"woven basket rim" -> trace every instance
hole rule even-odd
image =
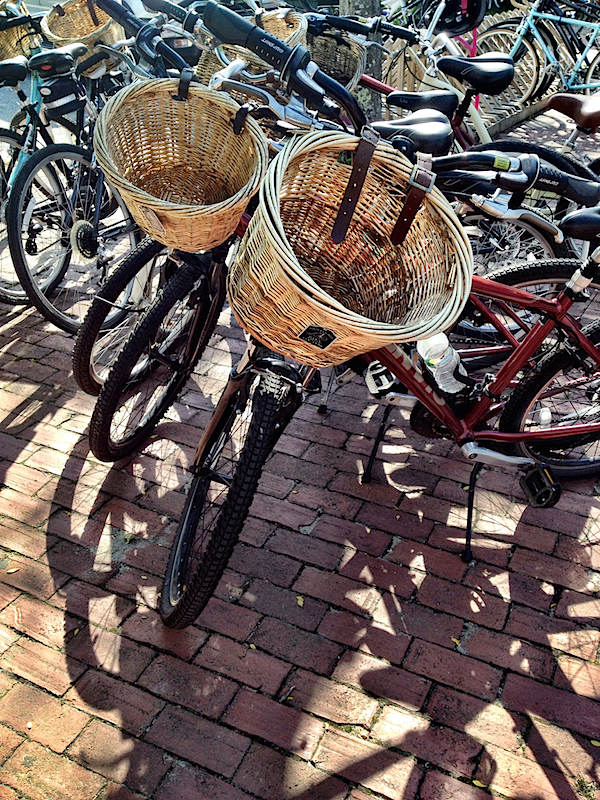
[[[296,158],[300,158],[314,146],[324,145],[341,152],[345,150],[355,149],[360,141],[360,137],[345,133],[329,132],[313,132],[290,141],[274,160],[263,181],[260,191],[260,206],[255,214],[267,214],[266,210],[271,204],[267,195],[278,196],[283,177]],[[278,266],[292,281],[298,288],[302,287],[310,292],[313,299],[322,298],[321,303],[325,304],[331,312],[336,310],[347,319],[358,325],[373,329],[381,326],[389,331],[392,327],[405,329],[405,325],[396,325],[377,321],[353,311],[325,291],[302,267],[289,241],[279,214],[274,219],[272,214],[268,214],[268,220],[277,231],[278,241],[272,235],[271,242],[285,256],[285,261],[280,260]],[[472,274],[473,258],[470,244],[463,227],[456,218],[457,225],[453,225],[453,230],[459,234],[452,239],[460,248],[470,267]],[[453,223],[455,218],[448,202],[438,188],[434,187],[432,194],[439,204],[438,211],[444,210],[449,212],[449,218]],[[386,142],[379,142],[380,153],[387,151],[399,160],[406,160],[408,178],[412,169],[411,163]]]
[[[150,194],[131,181],[125,178],[117,171],[107,150],[105,132],[113,116],[126,102],[135,100],[135,95],[147,91],[149,86],[173,95],[179,84],[179,78],[164,78],[140,81],[122,89],[107,102],[100,114],[94,131],[94,146],[101,166],[118,188],[130,191],[136,195],[139,202],[156,209],[166,211],[194,212],[201,208],[216,210],[233,204],[248,194],[248,184],[220,203],[201,205],[197,204],[175,203]],[[201,85],[192,83],[189,87],[189,94],[206,100],[226,111],[231,111],[233,116],[240,107],[232,98]],[[248,116],[245,122],[249,127],[250,135],[266,146],[266,137],[257,122]],[[254,185],[258,179],[254,174],[249,184]]]

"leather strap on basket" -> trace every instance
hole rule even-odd
[[[404,240],[420,206],[424,198],[433,188],[436,175],[431,171],[432,161],[431,155],[420,153],[411,174],[408,184],[409,188],[404,201],[400,214],[391,234],[391,242],[396,246],[400,245]]]
[[[87,4],[88,8],[92,21],[97,28],[101,24],[96,13],[96,9],[95,9],[93,0],[87,0]]]
[[[186,101],[188,97],[190,83],[195,76],[194,71],[189,67],[187,67],[181,71],[177,95],[172,96],[174,100],[182,101]]]
[[[354,153],[351,175],[334,224],[331,236],[334,243],[339,244],[343,242],[347,232],[364,183],[369,165],[380,138],[378,133],[366,125],[361,132],[361,139]]]

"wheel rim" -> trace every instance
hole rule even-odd
[[[42,162],[24,190],[27,200],[21,228],[21,253],[32,281],[40,293],[47,294],[47,303],[53,307],[57,323],[80,324],[108,274],[135,245],[137,237],[135,231],[122,232],[130,216],[123,201],[105,183],[102,195],[102,204],[97,234],[94,228],[97,172],[85,154],[72,153],[62,157],[54,155]]]

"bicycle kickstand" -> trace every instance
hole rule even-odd
[[[362,478],[362,483],[370,483],[372,476],[372,469],[376,458],[379,445],[384,437],[388,418],[393,408],[391,404],[386,406],[373,446],[369,459]]]
[[[461,559],[466,563],[470,563],[474,558],[471,546],[474,505],[476,482],[483,466],[480,461],[473,466],[470,477],[468,493],[466,532],[465,533],[465,547],[461,555]]]

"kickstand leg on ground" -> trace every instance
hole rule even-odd
[[[333,391],[334,383],[336,381],[337,375],[336,369],[334,366],[330,371],[327,387],[324,398],[318,407],[318,413],[322,415],[327,414],[328,408],[328,402],[331,395]]]
[[[473,466],[470,477],[468,493],[467,516],[465,542],[465,547],[461,555],[462,560],[468,564],[473,558],[473,553],[471,548],[472,530],[476,482],[483,466],[480,462]]]
[[[372,469],[376,458],[379,445],[384,437],[387,421],[393,407],[392,405],[387,405],[384,412],[374,443],[366,468],[362,477],[362,483],[370,483],[372,476]]]

